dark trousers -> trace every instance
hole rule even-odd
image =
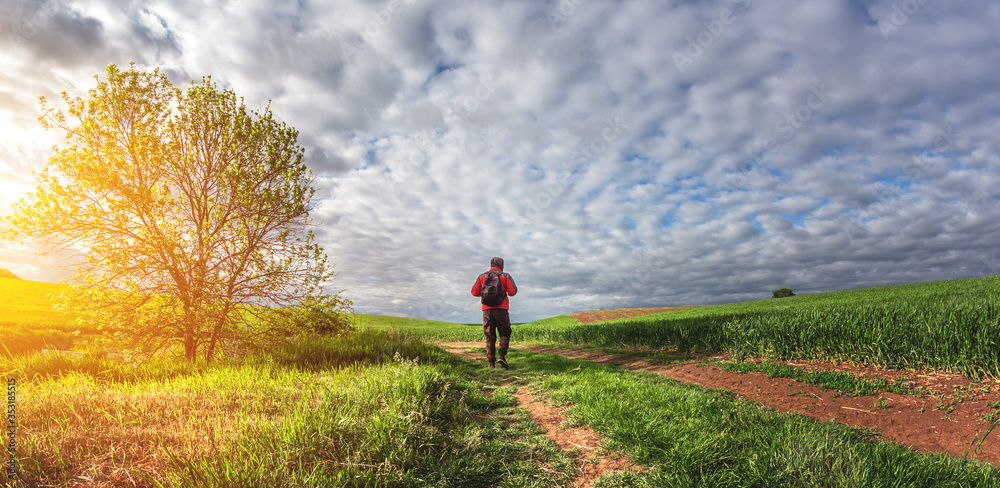
[[[495,308],[483,310],[483,330],[487,340],[487,358],[490,364],[494,364],[497,356],[497,339],[499,335],[499,355],[502,357],[506,355],[508,349],[511,332],[511,325],[509,315],[509,311],[505,309]]]

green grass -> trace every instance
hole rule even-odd
[[[400,361],[382,366],[347,368],[325,378],[334,385],[322,390],[311,403],[302,402],[274,423],[257,423],[233,442],[230,452],[248,453],[236,457],[220,456],[207,459],[174,461],[178,470],[171,479],[177,485],[222,487],[258,484],[265,486],[487,486],[501,482],[500,476],[509,468],[516,473],[513,478],[523,481],[543,472],[526,460],[539,454],[538,443],[532,448],[513,442],[527,428],[508,429],[503,420],[495,419],[478,425],[472,415],[514,404],[510,395],[485,396],[481,385],[457,379],[445,364],[422,366],[413,362]],[[556,453],[549,447],[548,456]]]
[[[67,285],[49,283],[9,278],[0,278],[0,296],[5,298],[2,306],[2,324],[30,324],[38,329],[56,329],[65,330],[76,326],[74,314],[65,314],[52,309],[52,296],[57,296],[68,291]]]
[[[5,297],[0,307],[0,357],[22,354],[43,349],[70,349],[87,341],[97,331],[76,324],[77,314],[59,312],[53,308],[53,298],[69,290],[66,285],[39,282],[10,278],[0,278],[0,297]]]
[[[480,340],[483,334],[481,325],[470,325],[431,320],[366,314],[355,314],[355,321],[358,328],[369,328],[377,330],[400,330],[433,341],[471,341]]]
[[[1000,484],[1000,470],[988,464],[920,453],[874,439],[872,432],[771,410],[726,392],[673,381],[662,376],[548,354],[511,351],[512,370],[494,370],[447,353],[407,333],[366,329],[345,337],[292,342],[268,354],[209,365],[159,361],[136,366],[105,358],[30,355],[0,362],[0,369],[17,377],[20,486],[63,485],[82,478],[104,486],[260,486],[443,486],[555,487],[569,485],[575,473],[574,461],[545,437],[511,395],[518,385],[565,407],[569,425],[585,425],[601,433],[606,449],[645,466],[642,471],[604,475],[592,486],[735,486],[995,486]]]
[[[31,346],[12,358],[0,357],[0,370],[17,380],[19,486],[65,485],[76,479],[107,486],[425,486],[566,486],[574,473],[573,462],[550,443],[515,404],[508,381],[568,406],[569,423],[589,426],[603,435],[607,448],[647,467],[645,471],[604,476],[593,486],[1000,486],[1000,473],[991,465],[920,453],[874,439],[872,432],[773,411],[727,393],[606,365],[517,351],[509,357],[515,369],[495,372],[426,344],[424,340],[481,341],[481,327],[437,321],[358,315],[358,332],[341,338],[298,338],[272,350],[239,360],[224,359],[210,365],[156,360],[139,366],[101,355],[43,356],[29,351],[49,344],[37,334],[73,333],[73,318],[35,313],[48,308],[47,294],[63,286],[0,279],[0,289],[24,298],[0,305],[5,345],[28,337]],[[974,375],[1000,372],[1000,278],[991,277],[824,293],[676,311],[594,324],[580,324],[566,315],[514,326],[515,342],[537,342],[603,348],[689,351],[731,351],[739,357],[827,358],[879,365],[954,369]],[[855,393],[894,387],[822,373],[812,373],[765,364],[752,367]]]
[[[406,329],[419,331],[427,329],[467,327],[465,325],[449,322],[421,319],[380,315],[364,314],[355,314],[355,318],[356,324],[360,327],[370,327],[380,329]]]
[[[105,358],[28,355],[0,362],[0,370],[17,379],[18,465],[22,480],[14,486],[66,485],[81,478],[102,486],[262,486],[550,486],[568,477],[573,465],[516,406],[510,388],[500,388],[497,380],[468,362],[401,332],[364,330],[347,337],[292,343],[269,354],[237,361],[220,361],[211,365],[164,361],[135,366]]]
[[[1000,277],[992,276],[801,295],[790,297],[694,308],[589,324],[580,324],[569,316],[558,316],[514,326],[515,341],[627,349],[669,349],[684,352],[731,352],[738,358],[752,356],[776,359],[826,359],[893,368],[928,368],[962,372],[977,380],[984,375],[1000,376]],[[362,316],[361,322],[380,328],[396,328],[411,331],[429,340],[446,341],[477,341],[482,338],[478,327],[442,322]]]
[[[780,413],[723,391],[678,382],[653,373],[632,371],[585,361],[571,360],[555,355],[518,352],[511,359],[516,369],[507,374],[521,378],[559,404],[572,407],[565,411],[571,425],[588,425],[602,435],[609,450],[619,453],[648,468],[644,471],[604,476],[592,485],[602,487],[700,486],[729,487],[893,486],[928,487],[1000,486],[1000,471],[992,465],[974,461],[963,461],[944,455],[919,453],[895,444],[875,440],[872,432],[832,422],[820,423],[800,415]]]
[[[566,315],[560,315],[520,325],[525,326],[530,330],[539,330],[549,328],[555,328],[576,327],[582,325],[575,319]]]
[[[55,310],[56,297],[69,291],[68,285],[38,282],[11,278],[0,278],[0,296],[17,298],[0,302],[0,356],[18,355],[48,349],[84,351],[99,338],[98,331],[91,327],[80,325],[77,320],[80,315],[76,313],[66,313]],[[365,314],[356,314],[353,318],[355,327],[379,330],[404,330],[411,334],[433,340],[479,340],[482,335],[481,328],[448,322]]]
[[[461,324],[439,321],[364,314],[356,314],[355,322],[359,328],[371,328],[379,330],[400,330],[409,332],[430,341],[478,341],[483,340],[482,323],[468,324]],[[515,323],[511,325],[518,335],[523,331],[530,331],[537,336],[537,331],[551,329],[563,329],[581,325],[577,320],[565,315],[560,315],[528,323]]]
[[[751,356],[779,359],[828,359],[888,367],[930,368],[964,372],[975,379],[985,375],[1000,376],[1000,277],[973,278],[823,293],[688,309],[591,324],[580,324],[568,316],[558,316],[514,326],[515,341],[583,345],[595,347],[662,349],[705,352],[731,352],[739,358]],[[0,278],[0,290],[23,298],[0,305],[6,325],[2,331],[4,345],[15,352],[75,346],[81,339],[72,335],[75,325],[71,317],[61,316],[51,310],[48,294],[63,291],[65,286]],[[360,328],[405,330],[426,339],[437,341],[481,341],[482,333],[478,326],[447,322],[360,314],[354,318]]]
[[[985,375],[1000,376],[1000,276],[983,277],[832,292],[688,309],[590,324],[571,324],[557,320],[538,321],[515,328],[514,335],[517,341],[583,345],[619,348],[641,348],[704,352],[731,352],[738,358],[753,356],[778,359],[826,359],[895,368],[929,368],[963,372],[974,379]]]

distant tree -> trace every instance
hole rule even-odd
[[[0,268],[0,278],[6,278],[21,279],[17,275],[5,268]]]
[[[795,296],[791,288],[782,288],[772,291],[772,298],[781,298]]]
[[[85,316],[121,340],[127,350],[149,354],[180,344],[185,358],[194,361],[202,350],[208,362],[222,349],[275,334],[316,303],[334,304],[333,312],[343,311],[351,303],[336,296],[323,296],[323,286],[333,275],[325,253],[315,242],[309,215],[316,203],[312,172],[302,163],[304,150],[296,144],[298,131],[275,119],[269,108],[250,112],[231,90],[219,90],[209,77],[181,92],[158,70],[142,72],[133,65],[125,72],[109,64],[105,81],[99,81],[86,100],[63,93],[67,113],[51,109],[42,97],[42,126],[65,133],[66,147],[55,148],[46,167],[36,174],[39,189],[15,204],[8,238],[36,238],[48,253],[72,248],[87,255],[64,306],[91,311]]]

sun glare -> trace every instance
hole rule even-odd
[[[6,164],[0,161],[0,216],[9,214],[11,205],[33,189],[33,183],[25,177],[17,174]]]

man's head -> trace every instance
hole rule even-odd
[[[500,269],[501,270],[503,270],[504,266],[504,262],[502,258],[498,257],[493,257],[490,263],[491,267],[496,267]]]

